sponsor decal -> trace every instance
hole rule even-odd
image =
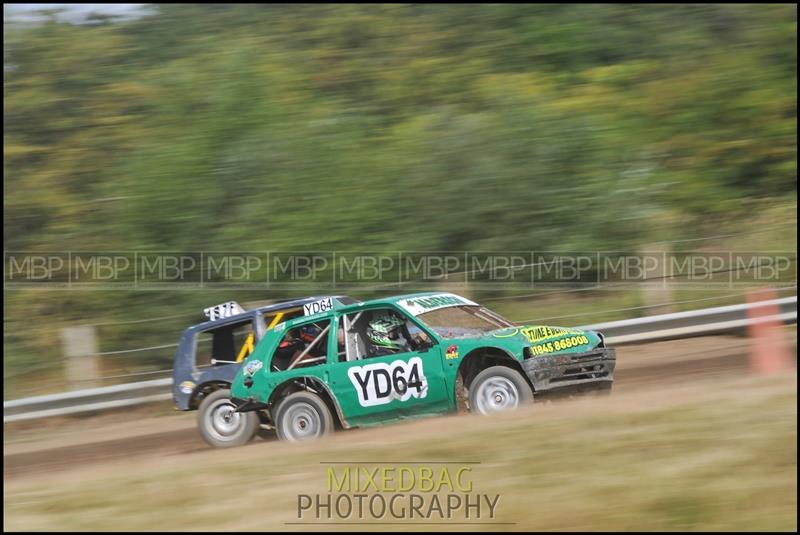
[[[194,382],[190,381],[184,381],[179,385],[179,389],[181,393],[187,394],[191,394],[193,391],[196,385]]]
[[[230,302],[224,303],[204,309],[204,314],[212,321],[213,321],[225,318],[245,312],[245,311],[235,300]]]
[[[540,355],[584,345],[589,343],[588,339],[584,334],[579,336],[573,336],[560,340],[553,341],[531,346],[534,355]]]
[[[465,298],[452,294],[443,293],[434,295],[411,298],[399,301],[398,304],[415,316],[441,308],[453,306],[461,306],[466,305],[477,306],[477,304]]]
[[[527,338],[529,342],[533,344],[570,334],[581,335],[583,331],[574,329],[557,327],[539,326],[535,327],[530,327],[514,328],[509,331],[503,331],[492,335],[497,338],[505,338],[514,336],[519,333],[523,334]]]
[[[312,315],[328,311],[332,309],[333,305],[332,298],[326,298],[304,305],[303,307],[305,316]]]
[[[348,376],[358,395],[360,405],[366,407],[381,405],[389,403],[394,400],[406,401],[412,397],[417,398],[425,398],[428,390],[428,384],[424,372],[422,361],[420,357],[413,357],[407,362],[398,359],[390,364],[382,363],[369,364],[364,366],[353,367],[348,370]]]
[[[447,360],[448,359],[456,359],[460,356],[459,355],[458,349],[456,345],[452,345],[447,348],[445,355]]]
[[[560,337],[566,334],[582,334],[582,331],[566,328],[554,327],[540,326],[538,327],[533,327],[521,328],[520,331],[531,343],[535,343],[554,338]]]
[[[252,360],[245,365],[244,370],[245,375],[250,376],[254,375],[257,371],[261,369],[263,365],[261,361],[257,360]]]

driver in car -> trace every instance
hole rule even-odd
[[[412,338],[406,327],[406,322],[396,315],[389,313],[379,315],[370,321],[366,330],[367,337],[371,343],[371,356],[380,356],[413,351],[428,341],[428,337],[421,330],[417,336]]]
[[[317,324],[312,323],[290,331],[284,339],[280,343],[273,359],[275,367],[279,370],[284,370],[293,365],[295,367],[304,365],[305,361],[310,361],[319,357],[325,357],[327,349],[324,340],[320,340],[317,344],[306,353],[302,362],[297,362],[298,359],[313,341],[321,334],[322,330]]]

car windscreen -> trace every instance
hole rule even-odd
[[[468,306],[464,305],[440,308],[420,315],[416,317],[423,322],[439,335],[445,338],[452,338],[474,336],[498,329],[513,326],[513,324],[496,314],[481,306]]]

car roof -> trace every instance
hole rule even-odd
[[[472,302],[460,295],[449,292],[437,291],[430,291],[428,292],[422,292],[398,295],[374,299],[352,304],[344,308],[345,311],[357,310],[361,308],[368,307],[375,305],[395,305],[404,308],[401,302],[413,299],[436,296],[454,296],[468,303]]]
[[[335,312],[350,313],[368,307],[384,305],[392,305],[404,308],[400,303],[411,299],[436,296],[454,296],[470,304],[470,301],[458,295],[449,292],[435,291],[429,292],[422,292],[398,295],[380,298],[364,301],[356,301],[352,303],[342,303],[332,309],[322,313],[295,318],[286,323],[299,323],[302,319],[313,317],[324,318],[330,316]]]
[[[329,298],[333,299],[334,309],[342,308],[342,307],[360,303],[359,301],[348,296],[338,295],[324,295],[322,296],[313,296],[280,302],[250,309],[242,313],[215,320],[210,320],[193,325],[188,329],[204,330],[210,328],[244,320],[256,313],[261,314],[295,308],[318,301]]]
[[[190,329],[202,330],[243,320],[254,313],[260,313],[275,312],[286,309],[299,307],[317,301],[329,298],[333,299],[333,308],[325,312],[291,319],[287,321],[287,326],[297,323],[306,318],[316,317],[320,319],[331,316],[335,311],[347,312],[356,311],[366,307],[378,305],[392,305],[404,308],[400,303],[411,299],[433,296],[455,296],[464,301],[466,299],[450,292],[434,291],[421,292],[391,296],[364,301],[359,301],[347,296],[314,296],[281,302],[252,309],[243,313],[212,321],[208,321],[194,325]]]

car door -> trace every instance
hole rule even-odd
[[[411,329],[424,330],[400,310],[385,306],[341,316],[337,323],[337,337],[339,341],[338,362],[330,365],[331,385],[342,410],[349,424],[356,426],[374,424],[389,420],[407,418],[446,412],[450,406],[445,384],[441,348],[432,336],[425,334],[431,344],[425,346],[419,345],[389,354],[373,354],[370,350],[370,342],[366,328],[372,320],[392,314],[406,322],[406,335]]]

